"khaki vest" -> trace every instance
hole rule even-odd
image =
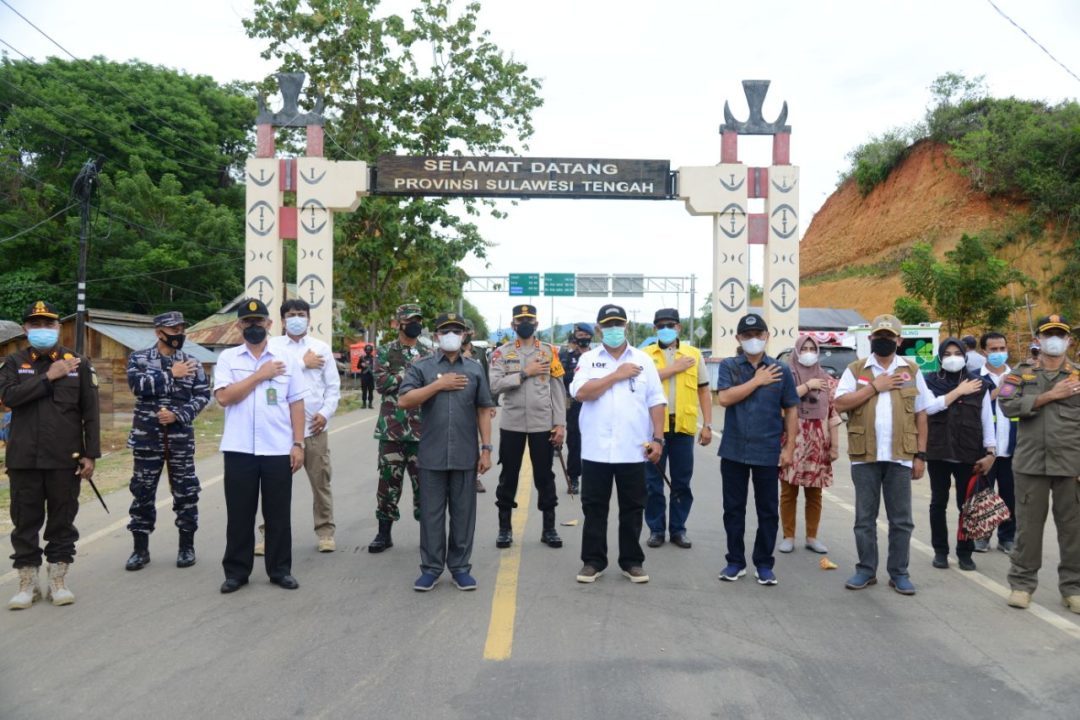
[[[917,430],[915,418],[915,403],[918,393],[916,382],[917,371],[912,363],[901,357],[902,363],[892,374],[907,376],[900,388],[890,391],[892,410],[892,448],[891,455],[894,460],[912,460],[917,450]],[[877,441],[875,425],[878,396],[874,395],[868,402],[850,411],[848,421],[848,453],[852,462],[877,462]],[[857,389],[861,388],[860,378],[873,379],[872,371],[867,366],[868,358],[851,362],[847,369],[855,376]]]

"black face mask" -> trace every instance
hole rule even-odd
[[[894,354],[897,349],[897,341],[891,338],[883,337],[871,338],[870,347],[872,353],[880,357],[888,357]]]
[[[520,338],[525,339],[532,337],[536,330],[537,326],[532,323],[520,323],[517,327],[515,332]]]
[[[422,332],[422,324],[418,322],[409,322],[403,326],[403,331],[406,337],[414,339],[420,336]]]
[[[244,327],[242,334],[245,341],[253,345],[257,345],[261,343],[266,339],[267,331],[264,327],[256,325]]]
[[[162,334],[159,338],[163,343],[174,350],[181,350],[187,337],[184,333],[174,335]]]
[[[589,348],[591,344],[591,338],[577,338],[573,341],[578,347],[583,348]]]

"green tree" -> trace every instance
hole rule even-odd
[[[454,14],[451,0],[419,0],[408,17],[380,13],[379,0],[256,0],[253,17],[244,23],[249,36],[269,42],[262,56],[278,60],[282,71],[304,71],[309,78],[307,106],[311,108],[315,95],[325,99],[329,156],[338,159],[358,159],[373,163],[383,154],[516,154],[532,133],[531,114],[540,105],[539,80],[527,76],[525,65],[504,54],[478,26],[479,5],[471,2]],[[350,317],[370,326],[383,321],[395,305],[407,299],[418,299],[428,307],[447,306],[460,295],[464,275],[456,265],[470,253],[483,258],[486,245],[476,226],[459,213],[476,216],[485,209],[500,217],[491,202],[369,197],[354,212],[338,220],[335,239],[336,282]]]
[[[945,253],[945,260],[939,261],[933,255],[931,246],[927,243],[919,243],[914,246],[910,257],[901,264],[901,276],[904,288],[909,295],[925,302],[935,317],[945,322],[947,335],[957,336],[966,329],[981,327],[1001,327],[1007,323],[1015,306],[1000,293],[1012,282],[1027,283],[1027,278],[1004,261],[992,255],[978,237],[964,234],[955,249]]]
[[[918,324],[930,321],[930,314],[926,307],[916,299],[909,296],[903,296],[896,298],[893,308],[893,314],[905,324]]]

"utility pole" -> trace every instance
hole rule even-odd
[[[695,335],[695,315],[696,289],[695,285],[696,277],[695,273],[690,275],[690,288],[689,292],[690,298],[690,310],[689,333],[689,343],[696,346],[699,342]]]
[[[86,313],[86,276],[90,221],[91,200],[97,184],[98,174],[103,163],[103,157],[96,160],[88,160],[83,166],[76,178],[73,187],[73,192],[80,205],[80,235],[78,268],[75,349],[77,354],[84,354]]]

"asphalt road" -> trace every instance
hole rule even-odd
[[[671,546],[646,551],[650,584],[633,585],[611,570],[592,586],[576,584],[581,526],[559,528],[567,545],[558,551],[541,545],[534,490],[517,554],[495,549],[494,472],[485,476],[473,560],[478,592],[459,592],[446,579],[430,594],[410,589],[418,571],[418,528],[411,519],[395,525],[395,548],[376,556],[364,550],[377,529],[373,511],[376,479],[372,410],[335,418],[332,439],[338,552],[319,555],[311,529],[310,490],[302,472],[294,485],[294,572],[302,587],[292,593],[270,585],[258,562],[250,585],[231,595],[219,594],[225,519],[219,456],[198,465],[204,485],[196,567],[175,568],[176,532],[166,505],[151,541],[152,564],[137,574],[123,571],[131,540],[123,526],[125,492],[107,498],[114,515],[84,504],[78,520],[83,539],[69,579],[79,601],[61,609],[42,602],[20,612],[0,611],[0,719],[69,718],[827,718],[1075,718],[1080,716],[1080,618],[1061,609],[1056,588],[1056,542],[1050,529],[1046,567],[1031,611],[1017,611],[1004,605],[1007,558],[997,551],[977,557],[978,573],[930,568],[926,480],[916,485],[916,531],[911,568],[918,595],[902,598],[883,583],[856,593],[842,587],[854,564],[852,494],[846,462],[837,463],[837,485],[828,493],[820,534],[839,570],[820,570],[818,556],[801,548],[777,560],[778,587],[759,587],[750,576],[736,583],[718,583],[724,550],[719,469],[714,447],[698,450],[690,551]],[[560,493],[560,520],[580,517],[579,504]],[[11,572],[0,577],[4,601],[16,590]]]

